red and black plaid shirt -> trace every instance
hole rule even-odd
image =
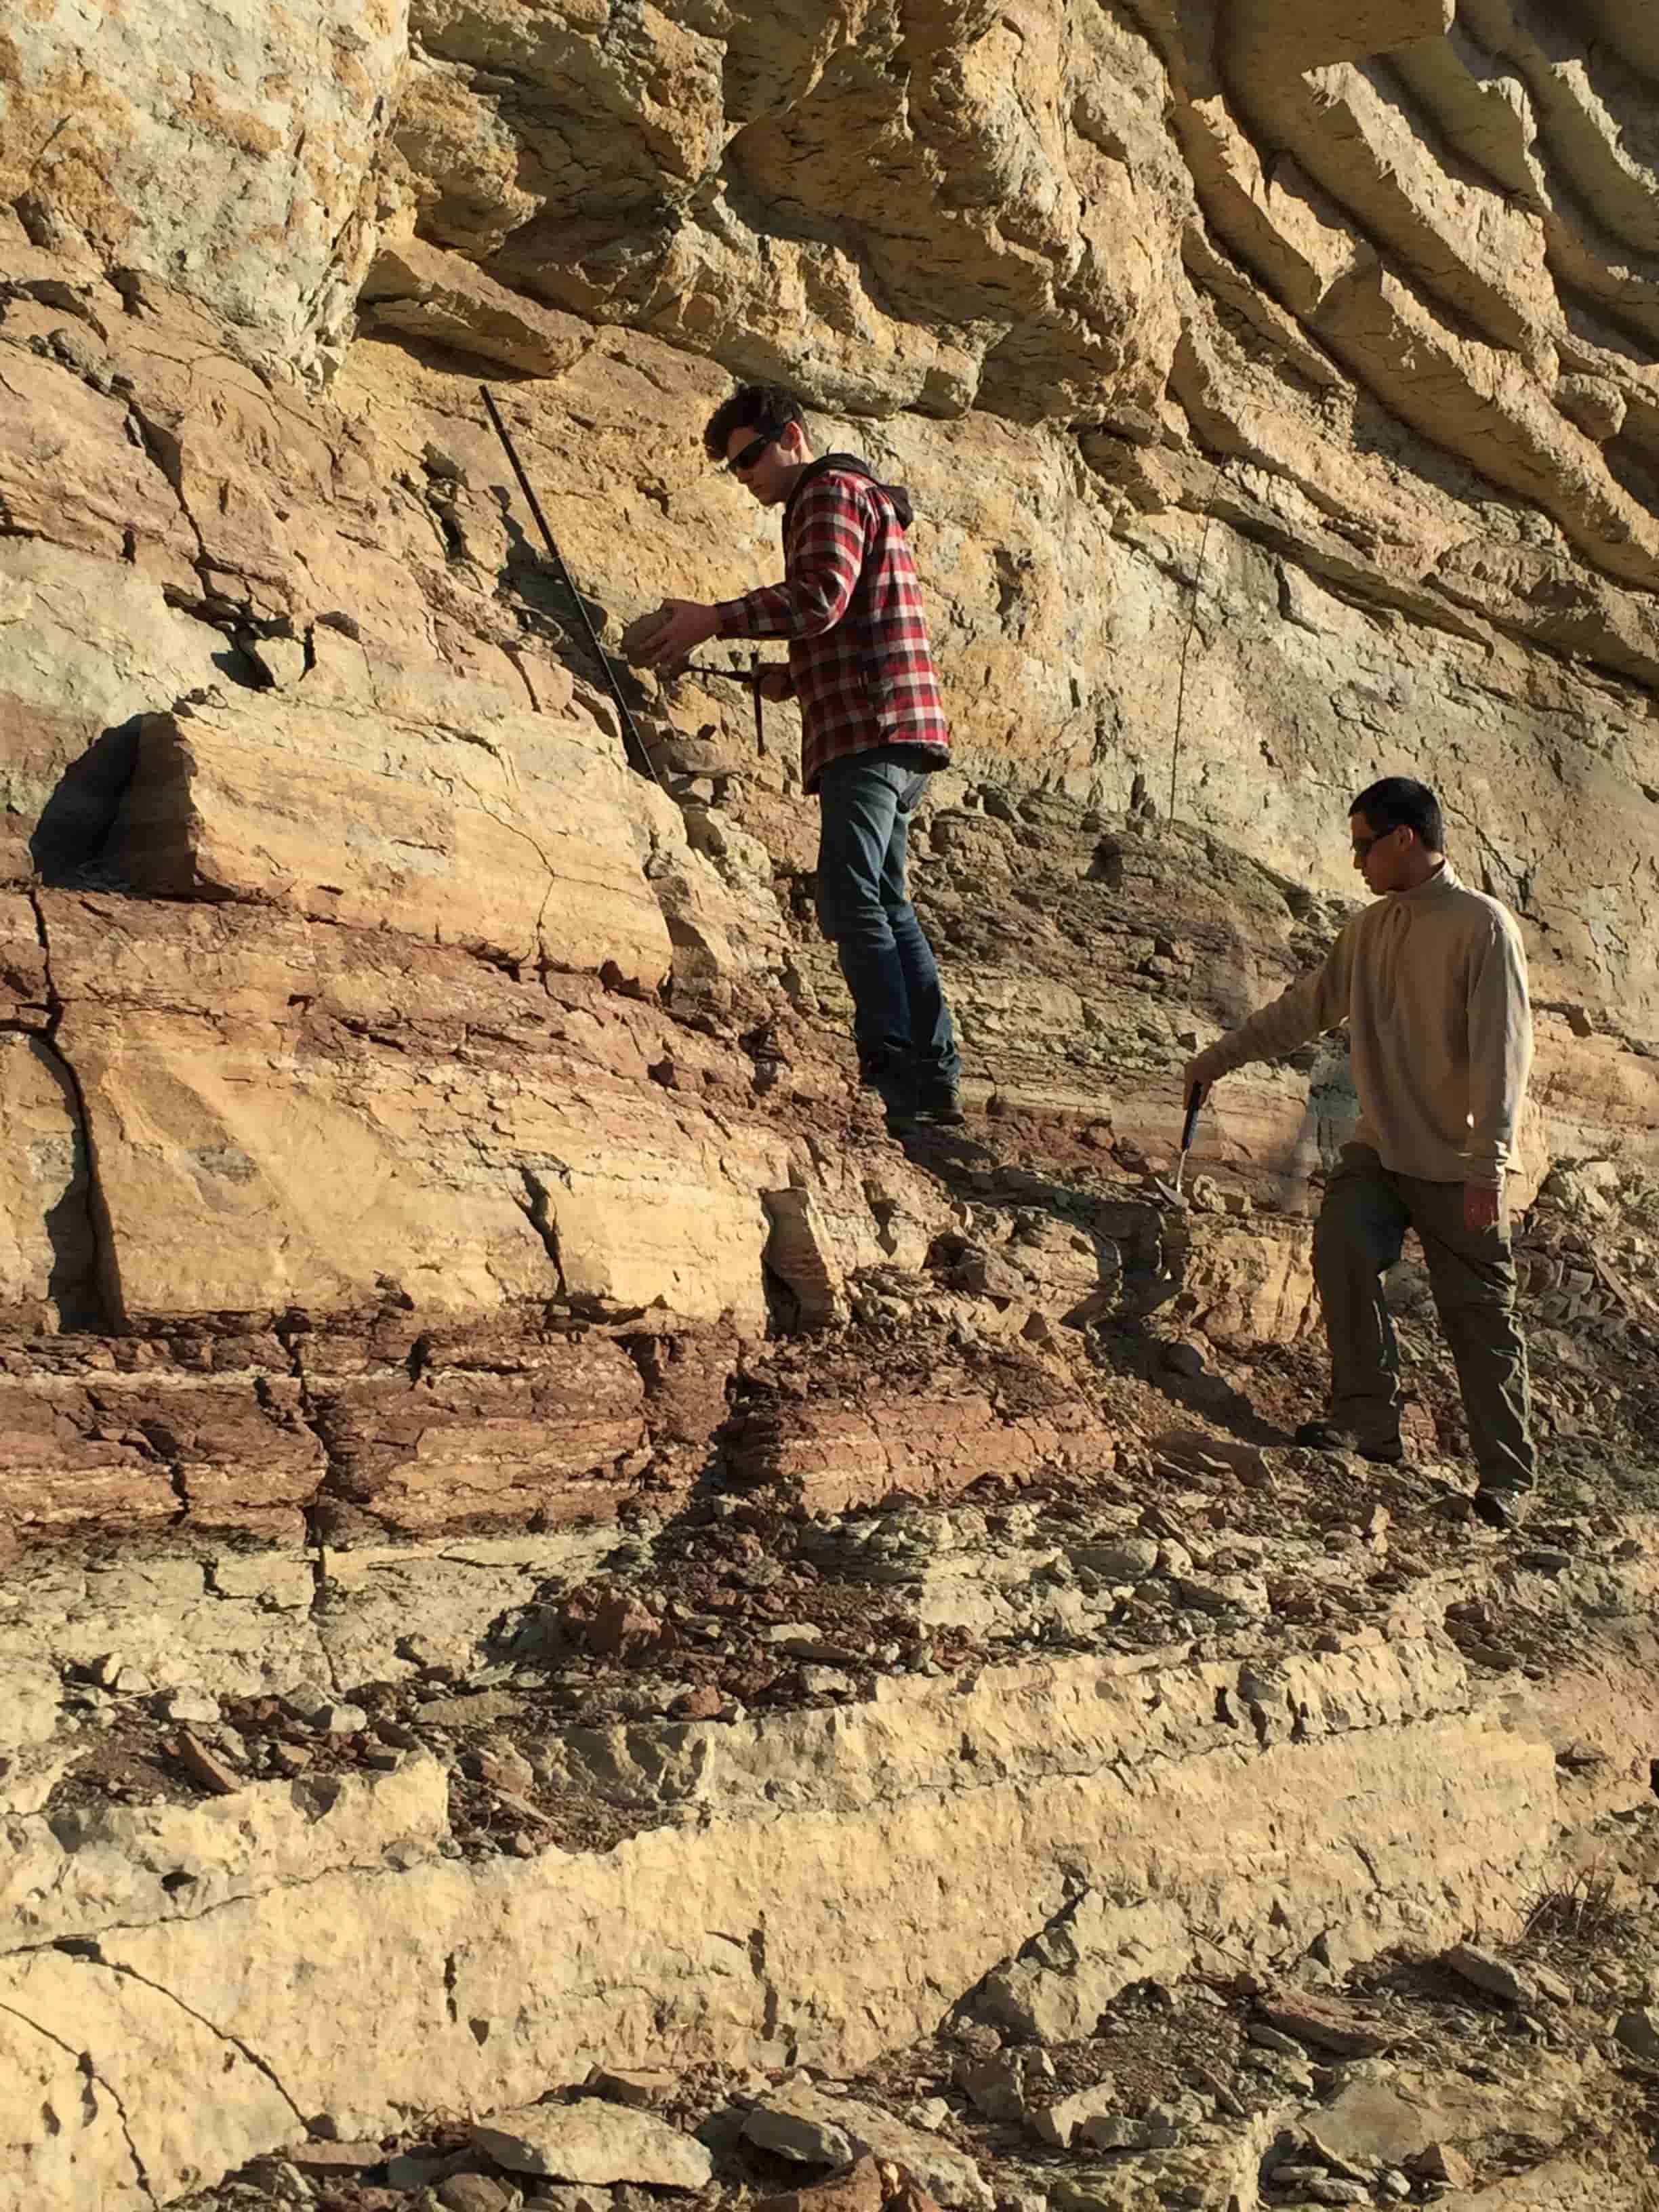
[[[782,517],[786,580],[718,605],[721,637],[787,638],[791,678],[803,714],[802,769],[805,789],[812,793],[826,764],[847,756],[891,744],[925,749],[937,767],[949,764],[950,740],[913,558],[895,494],[864,472],[836,462],[807,475],[792,495]]]

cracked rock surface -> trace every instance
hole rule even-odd
[[[1640,0],[955,5],[227,5],[40,3],[0,38],[0,2211],[317,2203],[332,2212],[641,2212],[668,2201],[817,2212],[1255,2212],[1273,2205],[1437,2203],[1462,2212],[1650,2212],[1654,2196],[1655,1547],[1659,1539],[1659,39]],[[1324,1389],[1309,1218],[1355,1111],[1340,1037],[1228,1080],[1206,1111],[1182,1205],[1169,1194],[1184,1059],[1322,957],[1352,909],[1346,801],[1384,771],[1438,786],[1459,870],[1515,908],[1528,944],[1540,1044],[1515,1199],[1545,1476],[1527,1524],[1498,1538],[1474,1519],[1458,1394],[1414,1249],[1389,1276],[1411,1383],[1399,1470],[1293,1447]],[[622,670],[624,720],[479,405],[489,378],[591,618],[612,649],[668,595],[724,599],[775,571],[771,525],[704,462],[697,432],[735,376],[797,385],[816,436],[904,481],[958,750],[912,823],[912,880],[963,1033],[968,1125],[896,1144],[857,1085],[838,966],[816,929],[794,720],[714,678]]]

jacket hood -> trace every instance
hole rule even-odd
[[[831,453],[809,464],[797,483],[784,511],[786,520],[790,507],[807,484],[820,475],[831,471],[856,475],[875,484],[890,501],[902,526],[908,527],[913,520],[914,505],[907,487],[883,483],[862,459],[850,453]]]

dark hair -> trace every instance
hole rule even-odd
[[[775,384],[756,383],[741,386],[715,410],[706,427],[703,441],[710,459],[724,462],[732,433],[738,428],[750,428],[756,434],[777,438],[791,422],[805,425],[805,416],[798,398],[787,388]]]
[[[1351,802],[1350,814],[1363,814],[1371,829],[1381,836],[1401,825],[1410,828],[1427,851],[1438,853],[1443,850],[1443,827],[1441,806],[1436,794],[1421,781],[1395,775],[1374,782]]]

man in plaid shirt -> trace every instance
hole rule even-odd
[[[714,415],[705,432],[705,447],[764,506],[781,506],[785,580],[715,605],[671,599],[647,657],[669,668],[710,638],[787,638],[790,659],[761,678],[764,697],[799,700],[804,787],[818,796],[822,820],[816,889],[821,926],[834,943],[852,996],[861,1079],[881,1096],[896,1133],[921,1122],[959,1123],[959,1057],[933,951],[906,892],[908,823],[928,773],[949,764],[951,744],[906,528],[913,509],[904,489],[880,483],[860,460],[841,453],[814,459],[799,402],[778,386],[743,386]]]

